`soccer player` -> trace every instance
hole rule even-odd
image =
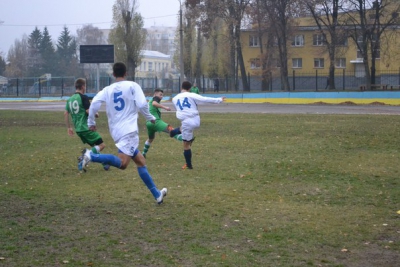
[[[173,136],[181,132],[183,141],[184,156],[186,163],[182,168],[185,169],[193,169],[192,160],[191,145],[194,139],[194,130],[200,126],[200,119],[199,112],[197,108],[197,104],[208,103],[220,103],[225,101],[225,97],[216,98],[206,97],[196,94],[190,93],[191,83],[187,81],[183,81],[181,88],[181,92],[172,99],[172,101],[176,109],[176,116],[181,122],[181,128],[176,128],[170,132],[170,136]]]
[[[126,80],[127,69],[124,63],[118,62],[113,65],[113,74],[116,79],[116,82],[106,87],[93,98],[89,111],[88,124],[90,130],[96,131],[95,115],[101,107],[102,103],[106,103],[106,110],[110,133],[118,150],[118,156],[107,154],[93,154],[89,149],[83,153],[82,165],[86,166],[90,161],[100,163],[105,163],[123,170],[127,168],[130,160],[134,161],[137,167],[138,173],[144,183],[152,194],[158,204],[162,203],[164,198],[167,194],[167,188],[159,190],[156,186],[146,167],[146,161],[142,154],[138,151],[139,139],[138,126],[137,122],[138,116],[138,111],[145,117],[147,121],[152,121],[154,124],[156,118],[150,114],[147,101],[140,85],[134,82]]]
[[[146,122],[148,137],[144,145],[144,148],[142,153],[144,157],[145,157],[153,141],[154,141],[156,132],[165,132],[169,134],[173,127],[165,122],[161,118],[161,113],[160,109],[164,109],[170,112],[171,108],[161,104],[161,101],[163,97],[163,89],[155,89],[153,97],[149,102],[149,111],[156,119],[154,124],[149,121]],[[179,141],[182,141],[182,134],[178,134],[173,137]]]
[[[87,124],[88,112],[90,105],[89,97],[85,95],[86,89],[86,80],[82,78],[78,78],[75,82],[76,93],[67,100],[64,114],[65,122],[67,127],[67,131],[69,136],[74,136],[74,131],[71,126],[70,119],[71,116],[76,133],[80,138],[84,144],[88,144],[92,147],[91,151],[96,154],[100,153],[105,147],[105,145],[99,133],[97,132],[90,131]],[[105,164],[103,166],[104,170],[109,170],[109,165]],[[78,165],[78,169],[82,170],[82,166]],[[95,115],[98,117],[98,114]]]
[[[194,81],[192,88],[191,86],[190,92],[198,94],[200,94],[199,89]]]

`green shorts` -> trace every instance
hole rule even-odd
[[[166,130],[168,125],[168,124],[161,120],[156,120],[154,124],[149,121],[146,122],[146,125],[149,139],[154,139],[156,131],[157,132],[162,132]]]
[[[93,147],[93,146],[102,144],[103,142],[102,138],[98,132],[88,130],[90,131],[78,132],[77,133],[77,134],[80,138],[84,144],[88,144]]]

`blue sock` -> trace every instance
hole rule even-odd
[[[170,137],[173,137],[178,134],[181,134],[180,127],[178,127],[170,131]]]
[[[139,175],[154,197],[154,198],[158,198],[160,195],[160,191],[159,191],[154,183],[152,178],[148,172],[147,167],[145,166],[141,167],[137,167]]]
[[[187,150],[184,150],[184,155],[186,162],[187,166],[190,168],[192,167],[192,163],[191,160],[192,156],[191,149]]]
[[[91,161],[94,162],[98,163],[107,164],[117,168],[120,168],[121,166],[121,162],[120,158],[114,155],[110,154],[95,154],[91,153]]]

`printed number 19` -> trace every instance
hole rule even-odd
[[[180,99],[178,99],[177,104],[179,106],[180,110],[183,110],[184,107],[191,108],[191,104],[189,102],[187,97],[186,96],[181,104]]]

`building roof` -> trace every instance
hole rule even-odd
[[[142,50],[141,53],[141,54],[143,57],[152,58],[156,58],[169,59],[172,57],[169,55],[167,55],[157,51],[146,50]]]

